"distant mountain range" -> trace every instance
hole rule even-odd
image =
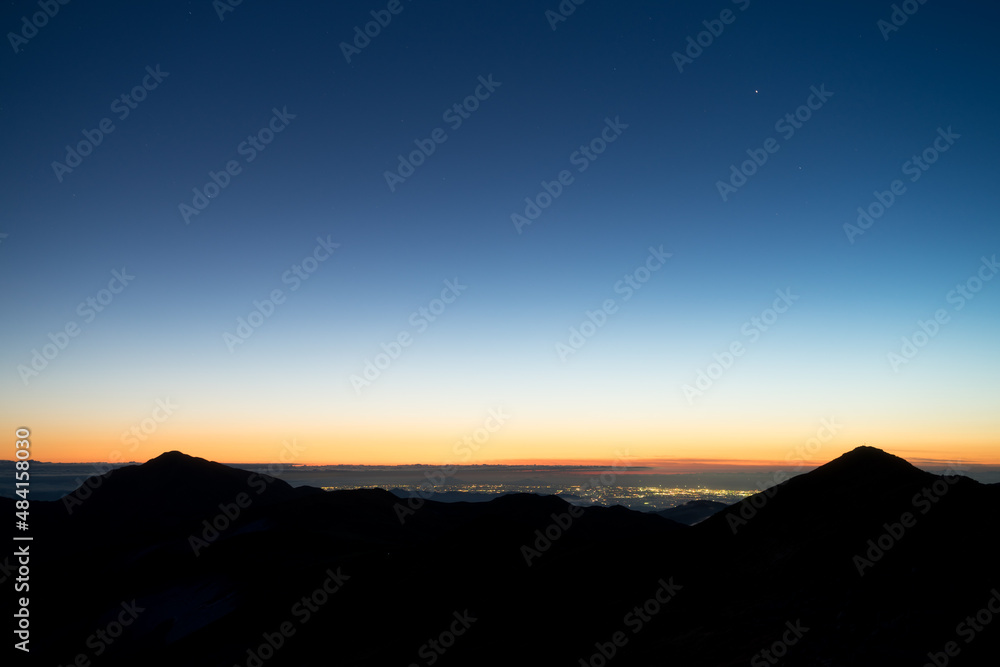
[[[173,452],[93,478],[63,500],[31,503],[31,578],[30,595],[32,664],[47,665],[400,665],[893,665],[994,665],[1000,652],[999,485],[935,476],[878,449],[863,447],[731,506],[697,501],[657,513],[570,505],[558,497],[516,494],[476,503],[405,499],[380,489],[326,492]],[[11,587],[18,568],[15,544],[4,547],[0,575]],[[14,499],[0,498],[3,515],[15,515]]]

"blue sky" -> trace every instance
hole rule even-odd
[[[821,417],[836,415],[846,426],[819,459],[864,442],[939,457],[996,460],[996,337],[1000,283],[988,283],[959,311],[947,296],[1000,250],[995,181],[997,91],[985,74],[997,71],[996,9],[968,3],[923,5],[886,39],[878,24],[894,11],[878,3],[584,3],[553,29],[545,13],[558,3],[428,4],[407,2],[348,63],[341,47],[386,4],[244,3],[221,15],[208,1],[91,7],[70,3],[4,58],[4,202],[0,259],[5,319],[1,386],[8,426],[33,425],[58,459],[103,458],[120,446],[119,435],[167,395],[183,406],[134,454],[144,459],[173,448],[227,460],[265,459],[287,437],[310,442],[310,461],[393,463],[442,460],[451,440],[500,404],[516,415],[485,458],[613,459],[613,449],[628,440],[641,456],[777,459],[815,430]],[[951,317],[910,362],[894,369],[886,357],[940,308]],[[562,361],[555,347],[609,298],[618,308],[577,353]],[[898,178],[907,190],[852,244],[843,229]],[[252,335],[231,351],[222,338],[277,288],[286,298]],[[520,234],[510,219],[565,169],[574,179]],[[240,170],[188,225],[178,209],[231,160]],[[384,174],[441,127],[448,138],[392,191]],[[735,341],[747,350],[693,403],[683,391]],[[351,381],[401,332],[413,342],[360,393]],[[614,285],[645,263],[651,245],[672,255],[627,302]],[[90,322],[77,309],[124,267],[136,277]],[[752,343],[740,330],[788,288],[800,298]],[[52,168],[106,117],[115,127],[70,174]],[[770,139],[779,147],[724,201],[717,185]],[[71,321],[81,330],[36,376],[18,370]],[[314,252],[320,238],[340,245],[295,291],[281,276]],[[419,333],[410,316],[440,297],[447,279],[468,287]],[[582,172],[571,156],[599,136],[610,118],[620,133]],[[940,130],[953,139],[915,182],[903,164],[933,146]],[[831,93],[790,136],[775,125],[807,103],[816,88]],[[482,78],[496,83],[456,129],[444,114],[476,92]],[[242,143],[267,128],[277,109],[283,129],[249,162]],[[2,12],[4,31],[18,32],[38,4],[9,1]],[[165,73],[123,119],[115,99],[150,80],[147,68]],[[700,35],[707,46],[678,72],[675,55]]]

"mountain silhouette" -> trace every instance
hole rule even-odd
[[[1000,627],[985,627],[968,643],[955,626],[984,607],[1000,582],[995,546],[1000,487],[933,475],[875,448],[861,447],[809,472],[783,481],[692,526],[623,507],[577,507],[556,496],[513,494],[477,503],[406,500],[381,489],[326,492],[310,487],[293,488],[279,479],[173,452],[92,478],[67,501],[33,502],[32,606],[33,655],[45,665],[69,664],[82,653],[95,664],[276,665],[526,665],[777,664],[775,649],[782,665],[922,665],[951,640],[960,651],[956,664],[985,664],[996,655]],[[130,606],[143,609],[115,642],[101,645],[92,638]],[[0,498],[0,510],[14,512],[13,500]]]
[[[727,507],[726,503],[708,500],[692,500],[674,507],[656,511],[651,513],[687,525],[692,525],[701,521]]]
[[[66,510],[65,519],[76,514],[87,530],[118,535],[124,529],[135,535],[138,526],[148,526],[154,536],[164,531],[184,526],[190,517],[210,515],[218,510],[219,503],[232,502],[241,492],[250,495],[258,506],[285,502],[308,493],[321,493],[320,489],[309,487],[293,488],[284,481],[266,474],[241,470],[172,450],[139,465],[121,467],[89,478],[78,488],[59,501]]]
[[[932,483],[936,476],[915,467],[905,460],[870,446],[860,446],[813,470],[781,482],[734,505],[731,509],[713,516],[704,524],[715,527],[725,523],[736,531],[740,530],[747,515],[756,518],[752,525],[746,522],[751,531],[772,531],[778,528],[771,523],[789,524],[796,523],[803,527],[815,523],[818,516],[834,521],[867,513],[875,503],[884,502],[890,504],[904,502],[907,490],[917,490],[924,485]],[[863,521],[863,515],[851,519]]]

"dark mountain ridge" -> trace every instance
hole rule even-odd
[[[288,623],[293,632],[264,664],[428,665],[588,663],[592,655],[614,651],[614,664],[745,665],[781,636],[787,621],[809,627],[781,664],[920,664],[955,637],[956,622],[983,606],[999,582],[994,547],[1000,489],[959,477],[946,480],[874,448],[858,448],[827,464],[731,506],[693,527],[621,507],[574,507],[558,497],[515,494],[477,503],[418,502],[378,490],[324,492],[173,452],[87,480],[71,506],[62,501],[32,503],[34,647],[45,664],[67,664],[79,654],[98,659],[88,639],[133,600],[143,611],[121,638],[101,651],[101,664],[164,664],[247,665],[266,634]],[[997,648],[997,629],[961,646],[964,664],[973,664]],[[442,652],[429,646],[468,610],[466,631]],[[332,581],[322,603],[311,611],[300,602]],[[13,511],[13,501],[0,498],[0,509]]]
[[[729,506],[724,503],[710,500],[691,500],[677,506],[650,513],[687,525],[692,525],[704,520]]]

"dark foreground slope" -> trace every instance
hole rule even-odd
[[[721,502],[709,500],[691,500],[675,507],[652,512],[658,515],[686,525],[693,525],[702,521],[726,508],[726,504]]]
[[[922,664],[953,640],[958,653],[948,664],[986,664],[997,649],[1000,626],[981,625],[971,641],[958,623],[986,606],[999,581],[995,546],[999,489],[962,478],[945,481],[873,448],[861,448],[690,527],[654,515],[617,508],[574,508],[554,496],[513,495],[485,503],[414,503],[380,490],[324,492],[174,453],[88,481],[79,497],[32,505],[32,650],[38,664],[307,665],[581,665],[733,665],[780,664]],[[0,511],[14,511],[5,498]]]

